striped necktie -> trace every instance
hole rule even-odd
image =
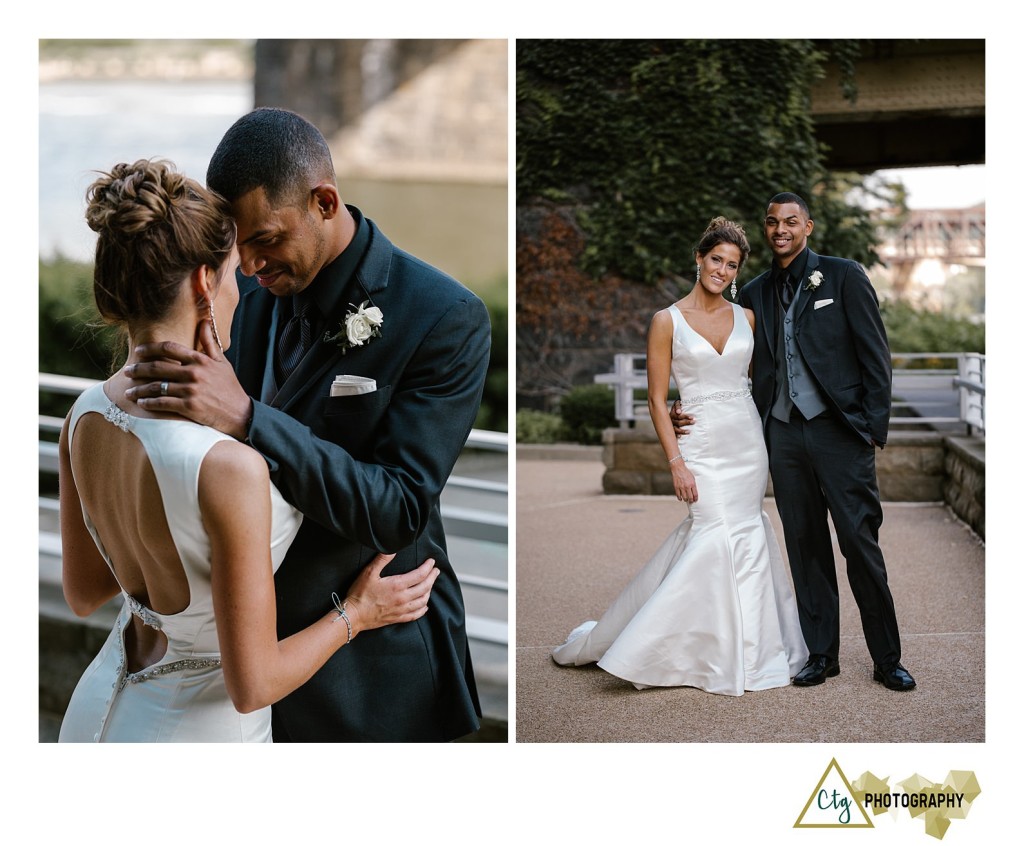
[[[291,304],[293,311],[297,305],[298,309],[288,321],[280,335],[277,349],[278,371],[278,383],[283,384],[298,365],[311,346],[312,336],[311,309],[312,303],[309,299],[298,303],[294,297]]]

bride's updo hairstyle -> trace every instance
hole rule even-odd
[[[178,296],[183,279],[196,268],[205,265],[218,270],[232,251],[236,235],[229,204],[222,197],[176,171],[171,163],[160,160],[140,160],[132,164],[119,163],[108,173],[104,173],[88,188],[86,219],[90,228],[98,234],[94,273],[94,296],[99,313],[110,323],[122,325],[153,322],[165,316]]]
[[[740,252],[740,267],[746,261],[750,252],[750,246],[744,230],[740,225],[721,216],[717,216],[711,220],[701,239],[694,249],[695,254],[705,255],[720,244],[727,243],[736,246]]]

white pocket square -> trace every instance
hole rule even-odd
[[[816,301],[814,304],[814,310],[824,307],[833,303],[835,301],[832,299],[823,299],[825,300]]]
[[[375,380],[373,378],[351,375],[337,375],[332,383],[330,393],[330,397],[365,394],[373,392],[377,389]]]

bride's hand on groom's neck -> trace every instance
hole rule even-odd
[[[177,414],[241,440],[245,439],[251,414],[252,400],[240,385],[232,367],[217,344],[209,321],[200,321],[197,337],[199,349],[191,349],[175,342],[158,342],[139,345],[134,351],[135,363],[125,367],[124,372],[134,384],[126,393],[126,397],[149,411]]]

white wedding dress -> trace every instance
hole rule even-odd
[[[146,451],[158,484],[170,533],[180,558],[190,593],[189,605],[181,612],[167,615],[154,613],[123,591],[124,604],[109,637],[80,680],[72,696],[58,736],[61,742],[119,741],[124,742],[271,742],[271,707],[246,714],[237,713],[228,695],[220,662],[219,644],[210,583],[210,542],[203,525],[198,502],[198,481],[201,462],[214,443],[231,438],[210,428],[183,420],[141,418],[128,415],[107,398],[101,384],[84,391],[71,411],[68,442],[72,444],[76,426],[83,414],[94,412],[138,438]],[[127,672],[123,637],[132,613],[167,636],[167,653],[155,664],[136,672]],[[272,485],[272,560],[275,573],[301,524],[301,516]],[[88,513],[83,510],[84,521],[108,566],[112,563]]]
[[[711,692],[739,696],[744,692],[788,685],[807,657],[790,576],[772,528],[762,508],[769,466],[761,422],[748,390],[748,370],[754,339],[742,307],[732,304],[734,326],[721,355],[690,326],[676,306],[669,307],[673,322],[672,371],[685,411],[694,415],[695,423],[678,440],[680,451],[696,481],[698,496],[689,513],[597,622],[586,622],[572,631],[566,643],[554,650],[553,659],[562,665],[583,665],[596,661],[601,668],[640,687],[691,686]]]

